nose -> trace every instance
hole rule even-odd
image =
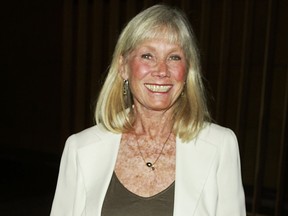
[[[158,61],[156,65],[155,69],[152,74],[155,76],[162,77],[160,78],[165,77],[170,77],[169,67],[168,66],[166,61]]]

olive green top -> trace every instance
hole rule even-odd
[[[173,216],[174,196],[174,190],[175,186],[174,182],[167,188],[163,191],[153,196],[149,197],[142,197],[135,194],[130,191],[124,187],[117,177],[114,172],[104,200],[101,216]]]

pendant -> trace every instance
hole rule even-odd
[[[148,162],[146,163],[147,167],[148,167],[152,169],[154,172],[155,169],[152,163],[150,162]]]
[[[148,162],[146,163],[147,167],[152,167],[154,165],[150,162]]]

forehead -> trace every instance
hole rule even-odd
[[[146,24],[145,28],[141,25],[137,28],[132,31],[127,32],[127,38],[126,36],[124,41],[125,41],[123,45],[123,49],[121,53],[122,56],[127,57],[141,45],[145,42],[154,40],[165,41],[168,43],[173,44],[177,44],[182,50],[185,56],[187,55],[187,49],[185,48],[187,43],[185,37],[183,37],[183,33],[179,32],[179,27],[171,24],[166,24],[160,23],[162,24],[158,24],[147,26]]]
[[[182,48],[180,47],[178,43],[171,43],[170,41],[163,39],[165,40],[157,39],[158,38],[154,39],[145,40],[138,44],[134,49],[134,51],[143,50],[152,50],[169,51],[181,51],[182,53]]]

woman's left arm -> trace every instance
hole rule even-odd
[[[238,144],[237,139],[233,131],[227,129],[224,137],[220,147],[220,153],[219,164],[217,173],[218,195],[217,216],[246,216],[245,199],[243,186],[242,182],[241,171],[240,158]]]

